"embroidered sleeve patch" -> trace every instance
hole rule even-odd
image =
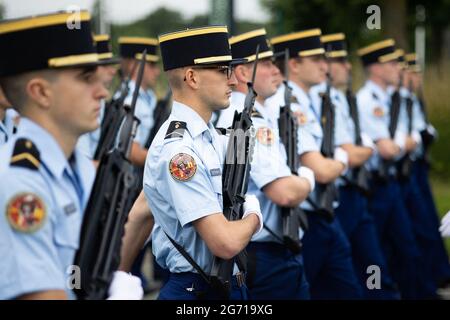
[[[8,221],[12,228],[20,232],[27,233],[33,233],[42,227],[46,219],[46,210],[44,202],[36,195],[31,193],[22,193],[14,196],[8,203],[6,213]]]
[[[375,107],[373,111],[374,116],[378,117],[382,117],[384,116],[384,112],[382,108],[378,106],[379,107]]]
[[[269,146],[272,145],[274,141],[274,137],[273,132],[270,128],[266,127],[262,127],[257,130],[257,132],[256,137],[259,143],[263,144],[261,145],[265,145]]]
[[[171,175],[175,180],[182,181],[187,181],[191,179],[196,173],[197,165],[194,159],[191,155],[184,153],[178,153],[172,158],[169,164],[169,170]]]
[[[298,111],[293,114],[297,117],[297,121],[299,125],[304,125],[306,124],[308,119],[307,118],[306,114],[300,111]]]

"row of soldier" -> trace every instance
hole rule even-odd
[[[15,112],[7,111],[0,128],[6,144],[0,148],[1,205],[6,211],[0,225],[3,276],[0,280],[0,298],[62,298],[74,297],[65,280],[67,267],[73,264],[75,252],[79,246],[81,222],[94,180],[102,132],[108,121],[107,87],[111,84],[119,63],[128,89],[124,104],[131,104],[133,90],[139,85],[135,115],[140,121],[129,158],[141,176],[143,189],[130,212],[123,239],[120,265],[109,288],[109,299],[134,299],[142,296],[141,281],[128,273],[151,235],[152,249],[158,266],[168,274],[159,299],[222,299],[208,278],[215,256],[225,260],[234,259],[246,248],[247,264],[233,267],[230,298],[238,299],[437,299],[437,288],[449,282],[450,268],[439,230],[439,224],[428,181],[427,149],[436,134],[428,122],[421,92],[421,71],[414,54],[404,55],[390,38],[358,50],[368,80],[355,96],[352,92],[351,71],[343,33],[322,35],[320,28],[267,38],[264,28],[229,38],[227,28],[217,26],[186,30],[162,35],[158,38],[126,37],[119,39],[121,59],[113,58],[107,35],[91,37],[88,12],[83,12],[80,30],[66,28],[67,12],[1,22],[0,27],[0,84],[6,97],[0,100],[2,108],[13,105]],[[228,221],[223,214],[223,172],[228,142],[227,131],[214,128],[232,128],[235,112],[242,113],[250,83],[257,94],[250,117],[256,132],[247,192],[240,221]],[[301,208],[295,246],[286,242],[282,214],[286,208]],[[173,101],[170,106],[166,98],[158,109],[154,88],[159,75],[159,46]],[[280,119],[283,105],[296,122],[288,143]],[[142,83],[137,84],[137,63],[146,49]],[[368,270],[379,270],[381,282],[371,286]]]

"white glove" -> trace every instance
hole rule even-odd
[[[411,136],[414,141],[415,141],[417,145],[420,145],[422,143],[422,139],[420,133],[417,131],[413,131]]]
[[[108,292],[108,296],[107,300],[141,300],[144,294],[140,278],[137,277],[123,271],[114,271],[113,279],[110,285]]]
[[[315,186],[315,178],[314,173],[310,168],[303,166],[302,166],[298,169],[298,173],[299,177],[304,178],[309,181],[311,193],[314,190]]]
[[[435,129],[433,125],[429,124],[428,126],[427,124],[427,131],[437,139],[438,137],[438,133],[436,129]]]
[[[442,218],[441,223],[441,225],[439,229],[443,237],[450,237],[450,211]]]
[[[362,144],[364,147],[371,148],[373,150],[377,149],[372,139],[365,133],[361,133],[361,136]]]
[[[261,212],[259,201],[256,196],[251,194],[247,194],[245,197],[245,201],[243,205],[244,215],[243,213],[242,220],[246,217],[251,214],[256,214],[259,220],[259,228],[257,232],[255,232],[253,236],[254,236],[260,233],[263,228],[263,218]]]
[[[336,147],[334,151],[334,160],[338,161],[344,164],[344,170],[342,173],[343,176],[346,172],[348,168],[348,154],[345,150],[340,147]]]

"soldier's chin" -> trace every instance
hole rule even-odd
[[[226,100],[228,101],[220,106],[218,106],[216,107],[216,111],[219,110],[227,109],[231,104],[229,100]]]

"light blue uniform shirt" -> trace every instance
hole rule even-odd
[[[288,177],[292,175],[291,171],[287,165],[287,158],[285,149],[279,138],[278,123],[272,116],[269,106],[263,106],[256,101],[254,107],[262,117],[252,117],[253,124],[257,133],[257,137],[251,165],[250,178],[248,189],[248,193],[256,195],[259,200],[265,226],[275,233],[278,237],[282,238],[282,224],[281,211],[280,207],[269,199],[263,191],[264,187],[279,178]],[[264,228],[260,233],[252,238],[252,241],[261,242],[280,242]],[[231,96],[239,96],[244,101],[245,95],[235,92]],[[303,236],[299,228],[300,237]]]
[[[381,139],[390,139],[389,129],[391,96],[387,89],[386,91],[369,79],[362,88],[357,92],[357,102],[361,128],[364,128],[364,132],[375,142]],[[404,143],[405,133],[402,128],[402,126],[398,126],[396,133],[395,142],[400,148],[404,148]],[[375,152],[368,162],[368,168],[371,170],[376,170],[380,164],[380,155]]]
[[[161,127],[153,141],[147,156],[144,173],[144,189],[145,195],[155,219],[156,228],[152,231],[153,252],[159,264],[173,273],[190,272],[196,272],[186,259],[181,255],[168,239],[165,232],[183,247],[196,262],[208,274],[212,265],[213,256],[206,244],[194,228],[192,222],[203,217],[217,213],[221,213],[223,209],[222,188],[222,169],[225,156],[227,138],[217,133],[211,122],[207,123],[191,108],[174,100],[171,114],[168,119]],[[181,181],[174,178],[168,169],[172,158],[181,153],[186,154],[193,158],[196,164],[195,174],[188,181]],[[183,135],[165,139],[168,128],[172,121],[186,122],[186,129]]]
[[[96,130],[87,133],[81,136],[78,140],[76,147],[85,155],[89,158],[93,160],[100,138],[101,128],[100,125]],[[98,119],[99,126],[101,123],[105,112],[105,100],[101,100],[101,107]]]
[[[135,115],[140,121],[137,131],[136,136],[134,140],[143,148],[145,147],[145,144],[149,136],[151,130],[154,124],[154,120],[153,113],[157,103],[157,98],[153,91],[149,89],[144,91],[141,87],[140,89],[135,109]],[[133,95],[136,85],[134,81],[129,81],[129,93],[125,100],[125,104],[131,105]]]
[[[412,132],[411,134],[413,138],[418,144],[416,148],[411,154],[412,159],[416,159],[423,154],[423,147],[421,139],[420,132],[421,131],[426,129],[426,124],[422,113],[420,109],[420,104],[415,94],[410,92],[407,88],[401,88],[400,92],[403,99],[402,110],[400,121],[402,122],[402,129],[403,127],[406,133],[408,129],[409,120],[406,107],[408,98],[412,98]]]
[[[292,93],[298,103],[292,103],[291,108],[294,113],[300,113],[301,115],[298,122],[298,152],[299,156],[308,152],[321,152],[321,148],[323,136],[323,132],[320,123],[320,115],[313,105],[311,97],[307,94],[296,84],[290,81],[289,84],[292,89]],[[306,210],[313,210],[312,206],[307,201],[303,201],[300,207]],[[310,194],[310,198],[314,201],[317,201],[317,189]]]
[[[349,117],[348,105],[345,96],[339,91],[332,86],[330,89],[330,95],[331,101],[335,109],[335,119],[334,134],[335,146],[339,146],[345,144],[352,144],[354,140],[351,134],[350,128],[348,127]],[[312,104],[317,114],[321,115],[322,103],[322,97],[319,95],[326,91],[326,81],[320,84],[312,87],[309,92],[312,100]]]
[[[95,170],[90,160],[76,150],[68,162],[61,148],[50,134],[40,126],[26,118],[22,118],[17,132],[8,143],[0,147],[0,158],[8,160],[0,162],[0,178],[3,182],[0,186],[0,208],[11,208],[13,200],[24,195],[31,195],[43,205],[45,214],[39,229],[30,232],[18,231],[10,221],[4,211],[0,218],[0,294],[0,299],[10,299],[24,294],[38,291],[59,289],[66,291],[70,298],[75,298],[67,284],[70,274],[67,270],[74,263],[74,256],[79,244],[80,229],[84,210],[90,193],[95,176]],[[24,138],[32,142],[40,153],[39,166],[37,170],[10,165],[16,141],[20,138]],[[21,210],[22,216],[25,212]]]
[[[7,142],[11,137],[14,131],[15,127],[14,120],[14,115],[18,115],[15,111],[11,112],[12,109],[7,109],[5,112],[5,116],[2,122],[0,119],[0,145],[1,145]]]

